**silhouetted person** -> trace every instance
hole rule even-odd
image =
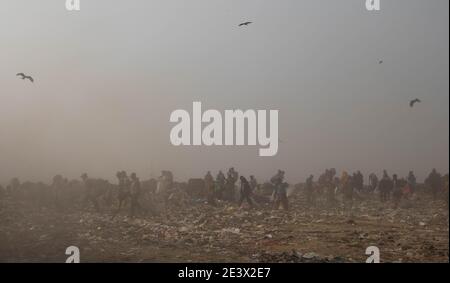
[[[219,172],[216,177],[217,193],[217,197],[221,199],[225,198],[224,197],[225,188],[226,184],[226,180],[225,176],[222,171],[219,171]]]
[[[308,204],[314,204],[315,202],[315,197],[313,189],[313,180],[314,176],[312,175],[311,175],[307,178],[305,186],[306,197],[306,200]]]
[[[358,192],[362,192],[364,186],[364,182],[362,173],[358,170],[354,175],[353,177],[354,187]]]
[[[288,209],[287,197],[287,193],[286,189],[287,189],[286,183],[284,183],[284,171],[279,169],[278,169],[277,173],[271,178],[270,177],[270,181],[274,187],[273,197],[274,203],[274,208],[277,210],[281,202],[286,210]]]
[[[289,208],[288,200],[287,195],[287,189],[289,185],[285,182],[284,182],[279,185],[277,191],[276,189],[274,200],[274,208],[275,210],[279,209],[280,204],[282,205],[283,209],[287,211]]]
[[[369,189],[372,194],[376,189],[378,185],[378,176],[377,178],[376,174],[372,173],[369,176]]]
[[[253,193],[257,190],[258,186],[258,183],[256,179],[252,174],[250,177],[250,182],[249,180],[251,191],[252,189],[252,193]]]
[[[252,191],[249,183],[247,180],[244,176],[240,176],[241,185],[240,192],[240,198],[238,204],[240,208],[245,199],[250,206],[251,207],[253,207],[253,202],[251,198]]]
[[[130,176],[131,183],[130,198],[131,196],[130,209],[130,216],[133,217],[135,216],[137,212],[142,212],[142,208],[139,202],[139,198],[141,194],[141,184],[139,179],[134,172]]]
[[[409,171],[408,178],[407,176],[407,181],[410,191],[411,194],[414,194],[416,190],[416,186],[417,182],[415,175],[414,175],[413,171]]]
[[[124,203],[131,195],[130,193],[131,181],[128,177],[126,172],[124,171],[120,171],[116,173],[116,177],[118,178],[118,199],[119,203],[118,210],[119,211]]]
[[[380,200],[383,202],[387,201],[390,197],[390,193],[392,192],[393,188],[393,182],[392,182],[385,169],[383,172],[383,177],[380,181],[378,186],[379,188],[380,196]]]
[[[284,180],[284,171],[283,171],[279,169],[275,175],[270,179],[270,181],[274,188],[273,195],[274,200],[277,191],[283,182]]]
[[[397,208],[402,198],[403,190],[403,185],[407,182],[404,182],[398,179],[397,174],[393,174],[392,180],[393,184],[393,191],[392,196],[393,198],[394,208]]]
[[[216,205],[215,198],[215,186],[213,177],[210,172],[211,171],[208,171],[204,178],[206,192],[207,196],[207,200],[208,204],[215,206]]]
[[[284,176],[285,172],[279,169],[276,174],[272,177],[270,181],[274,186],[278,186],[282,184],[284,180]]]
[[[167,184],[167,188],[171,189],[173,187],[174,181],[173,173],[171,171],[167,170],[162,170],[161,173],[160,179],[164,180]]]
[[[343,194],[344,208],[346,210],[351,209],[353,205],[353,181],[351,176],[345,171],[343,171],[340,182]]]
[[[234,167],[231,167],[227,173],[226,186],[225,195],[225,199],[229,201],[235,201],[235,195],[234,197],[235,188],[235,184],[239,178],[239,177],[238,173],[234,170]]]
[[[431,190],[434,201],[435,200],[437,199],[438,194],[442,187],[442,179],[441,174],[440,174],[435,170],[434,168],[427,178],[425,182],[427,184],[431,187]]]

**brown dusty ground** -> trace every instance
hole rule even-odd
[[[0,200],[0,262],[64,262],[67,257],[64,252],[68,246],[79,246],[82,262],[259,262],[263,261],[282,262],[292,261],[287,254],[298,253],[312,253],[319,263],[325,261],[366,262],[365,250],[369,246],[378,246],[382,262],[449,262],[449,232],[448,209],[443,201],[432,201],[425,195],[394,210],[390,204],[382,204],[376,199],[356,203],[351,216],[343,213],[341,208],[329,209],[323,207],[307,208],[301,195],[291,197],[292,210],[288,213],[263,208],[248,210],[221,203],[216,209],[201,203],[172,209],[164,216],[149,216],[132,219],[127,217],[125,211],[112,220],[110,213],[96,213],[87,209],[81,209],[57,213],[50,208],[38,208],[8,199]]]

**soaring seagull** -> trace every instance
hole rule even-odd
[[[421,101],[421,100],[416,98],[416,99],[410,101],[409,105],[411,106],[409,107],[413,107],[415,103],[420,103]]]
[[[17,76],[21,76],[22,81],[23,80],[27,79],[31,81],[33,84],[34,80],[31,76],[28,76],[23,73],[19,73],[15,75]]]
[[[253,23],[249,21],[246,22],[244,22],[240,24],[239,23],[239,27],[244,26],[246,26]]]

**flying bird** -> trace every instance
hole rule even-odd
[[[420,103],[421,101],[421,100],[416,98],[416,99],[410,101],[409,105],[411,106],[409,107],[413,107],[415,103]]]
[[[246,22],[244,22],[240,24],[239,23],[239,27],[244,26],[246,26],[253,23],[249,21]]]
[[[31,76],[28,76],[23,73],[19,73],[15,75],[17,76],[21,76],[22,81],[23,80],[27,79],[31,81],[33,84],[34,80]]]

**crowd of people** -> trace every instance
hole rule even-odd
[[[253,175],[248,177],[241,175],[232,166],[225,175],[222,171],[218,172],[215,178],[209,170],[202,179],[191,179],[186,183],[175,182],[171,171],[162,171],[160,178],[141,181],[134,172],[128,175],[126,171],[120,171],[116,173],[117,183],[113,184],[106,180],[91,178],[85,173],[81,175],[80,180],[69,181],[60,175],[54,177],[51,185],[29,182],[21,183],[18,178],[13,178],[5,189],[0,185],[0,198],[12,197],[18,199],[27,197],[34,201],[41,201],[45,198],[45,204],[53,204],[57,205],[69,187],[81,193],[82,204],[89,204],[97,211],[101,210],[100,202],[104,202],[114,209],[114,216],[127,206],[131,216],[142,215],[151,210],[152,204],[159,203],[167,204],[181,194],[186,198],[203,200],[211,206],[217,206],[219,202],[235,203],[240,207],[246,205],[250,208],[266,206],[276,209],[282,208],[288,212],[289,206],[288,189],[303,191],[305,198],[305,205],[312,206],[316,205],[319,199],[328,207],[335,207],[341,204],[345,210],[351,209],[355,199],[360,199],[368,196],[379,195],[379,202],[392,202],[394,209],[398,207],[402,199],[410,199],[417,193],[418,184],[414,172],[410,171],[406,177],[402,178],[395,174],[391,176],[384,169],[380,180],[374,172],[368,176],[368,182],[365,186],[363,175],[359,170],[351,174],[344,170],[339,176],[334,168],[328,169],[315,180],[313,175],[309,176],[304,183],[291,186],[285,181],[285,172],[280,170],[267,182],[260,184]],[[421,186],[436,200],[441,197],[445,199],[448,207],[449,175],[443,176],[434,168]]]

